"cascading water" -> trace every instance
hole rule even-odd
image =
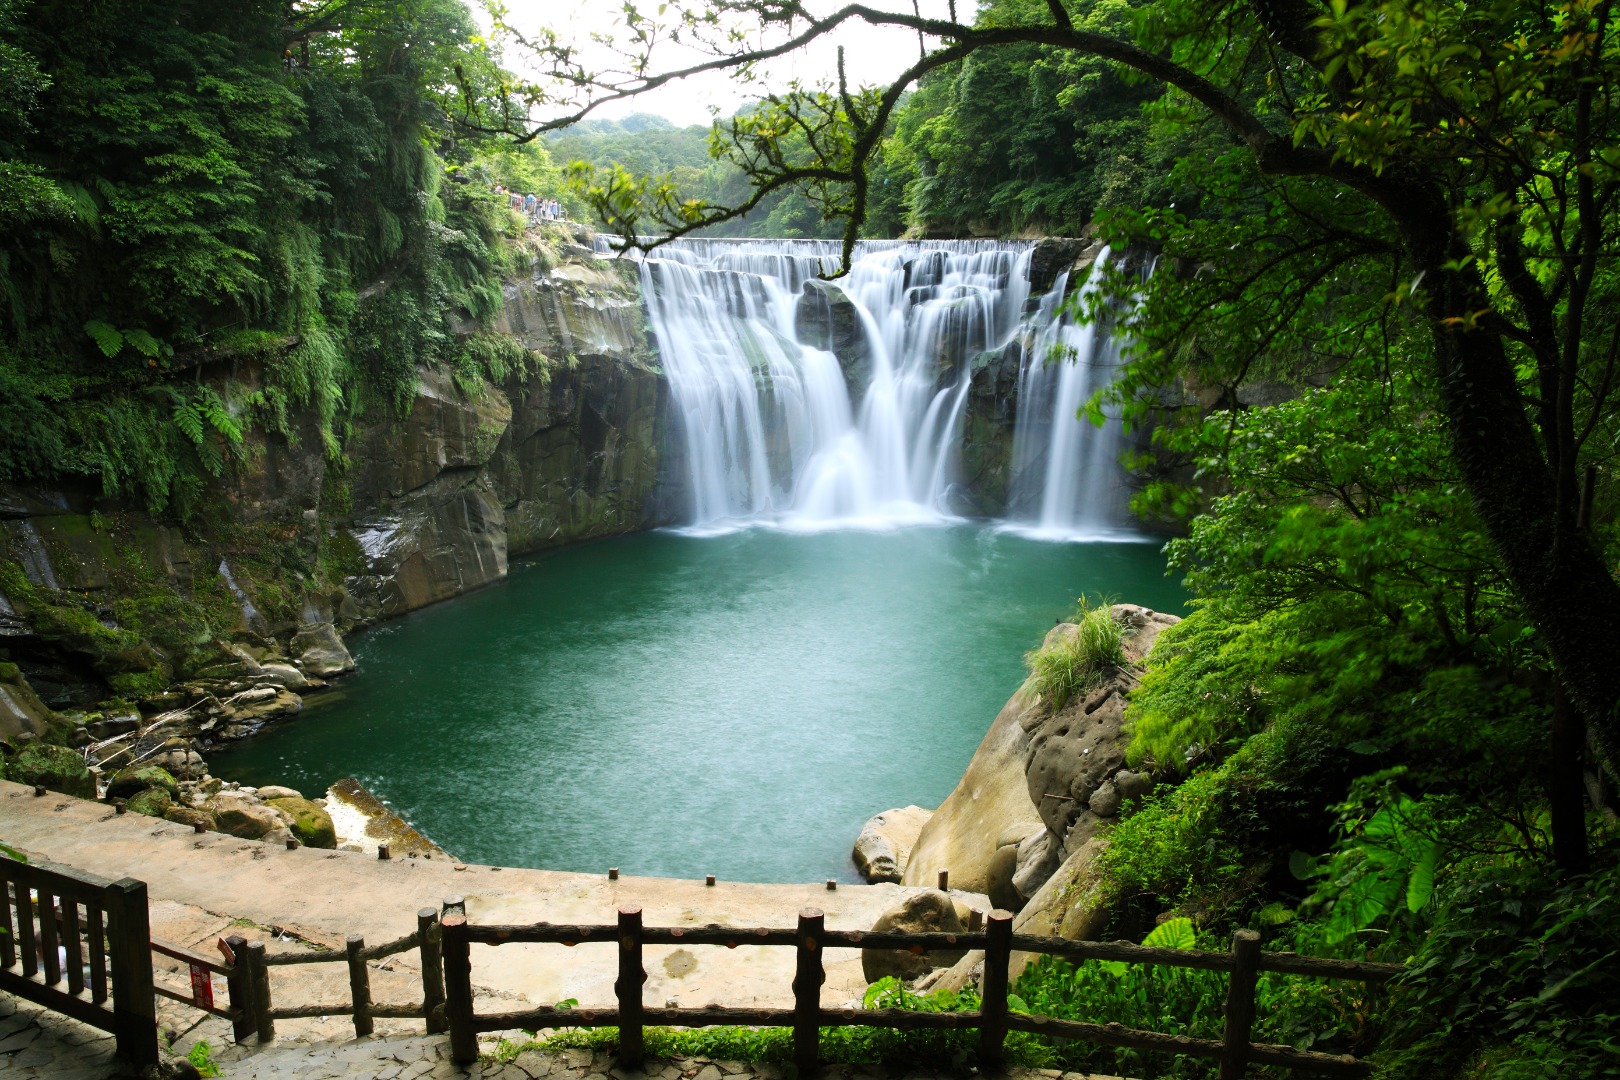
[[[841,245],[834,241],[685,240],[658,248],[640,263],[643,291],[685,442],[694,526],[711,531],[764,520],[792,528],[878,526],[951,520],[950,493],[958,472],[963,418],[977,357],[998,352],[1020,336],[1026,358],[1019,386],[1045,418],[1025,434],[1022,402],[1018,446],[1030,462],[1040,457],[1041,511],[1037,522],[1043,533],[1083,531],[1107,512],[1079,494],[1113,466],[1114,453],[1053,419],[1073,412],[1091,391],[1090,331],[1058,316],[1063,280],[1028,314],[1030,242],[970,241],[938,242],[872,241],[858,243],[849,276],[828,283],[819,277],[838,266]],[[1035,361],[1056,346],[1070,346],[1085,363],[1051,368]],[[1087,374],[1073,387],[1066,368],[1082,366]]]
[[[1062,304],[1068,275],[1060,273],[1052,290],[1042,300],[1033,321],[1033,340],[1023,355],[1018,378],[1018,415],[1013,448],[1012,525],[1029,536],[1052,539],[1078,539],[1116,535],[1125,516],[1126,498],[1118,462],[1123,446],[1123,424],[1111,418],[1099,427],[1078,414],[1087,401],[1110,382],[1119,361],[1119,341],[1095,324],[1078,324]],[[1083,294],[1095,289],[1110,254],[1103,248],[1081,288]]]

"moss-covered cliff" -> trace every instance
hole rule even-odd
[[[533,234],[533,270],[506,282],[504,309],[492,329],[464,328],[517,344],[526,356],[499,381],[446,368],[419,368],[414,393],[401,409],[369,411],[349,428],[336,455],[322,442],[319,416],[292,413],[286,435],[254,428],[239,459],[215,484],[198,515],[183,523],[154,517],[141,506],[88,490],[0,488],[0,660],[21,668],[0,698],[0,737],[11,739],[42,727],[37,703],[25,703],[26,686],[92,739],[109,718],[192,707],[181,727],[202,741],[239,735],[299,707],[298,693],[352,667],[341,637],[358,628],[502,579],[512,557],[583,539],[635,531],[671,520],[665,384],[653,359],[632,267],[596,257],[564,228]],[[253,362],[234,360],[198,372],[226,402],[248,399],[262,388],[262,372]]]

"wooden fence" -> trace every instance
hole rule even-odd
[[[146,884],[129,878],[114,881],[48,862],[25,863],[0,857],[0,988],[115,1035],[118,1054],[139,1067],[159,1061]]]
[[[235,1038],[239,1043],[255,1032],[261,1044],[274,1038],[274,1020],[326,1016],[351,1016],[357,1038],[371,1035],[375,1018],[422,1018],[429,1034],[445,1032],[443,1004],[445,1000],[439,912],[428,906],[417,911],[417,930],[391,942],[368,947],[361,935],[348,935],[344,949],[268,955],[263,941],[247,942],[236,936],[225,941],[236,959],[226,972],[232,1004],[240,1002],[242,1007],[232,1013]],[[273,1002],[269,974],[271,968],[320,963],[342,963],[348,966],[350,997],[349,1003],[276,1007]],[[421,1004],[380,1004],[372,1002],[368,962],[413,950],[419,950],[423,999]]]
[[[477,1059],[477,1033],[497,1030],[617,1026],[620,1064],[635,1067],[644,1059],[644,1029],[648,1024],[693,1027],[724,1025],[792,1027],[795,1062],[802,1076],[817,1069],[820,1028],[853,1025],[905,1029],[978,1029],[980,1068],[1001,1063],[1006,1032],[1017,1030],[1118,1047],[1218,1059],[1221,1080],[1239,1080],[1251,1065],[1282,1066],[1337,1077],[1364,1077],[1371,1069],[1353,1057],[1251,1042],[1257,978],[1264,971],[1382,983],[1402,970],[1399,966],[1341,961],[1261,951],[1255,931],[1238,930],[1230,952],[1193,951],[1013,934],[1011,913],[992,911],[982,931],[956,934],[840,931],[826,930],[822,912],[808,907],[799,914],[797,929],[646,928],[638,906],[621,907],[617,925],[471,925],[461,912],[446,912],[442,924],[447,1017],[453,1060],[466,1065]],[[1011,1012],[1008,1007],[1008,967],[1014,950],[1081,960],[1098,960],[1222,971],[1229,975],[1223,1038],[1209,1040]],[[913,951],[984,949],[985,957],[980,1010],[943,1013],[899,1009],[825,1009],[820,1003],[825,948],[894,949]],[[615,1008],[546,1008],[483,1014],[474,1012],[470,944],[618,942],[619,964]],[[793,1008],[647,1008],[643,1000],[644,945],[782,946],[797,949]]]

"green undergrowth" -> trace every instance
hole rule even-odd
[[[1061,709],[1073,696],[1100,683],[1110,671],[1124,664],[1123,627],[1113,614],[1111,605],[1104,599],[1093,605],[1083,596],[1071,621],[1077,630],[1027,654],[1025,658],[1034,690],[1049,709]]]
[[[901,1031],[861,1026],[823,1028],[819,1035],[820,1060],[831,1063],[936,1067],[964,1070],[977,1060],[979,1036],[978,1029]],[[713,1027],[700,1029],[646,1028],[645,1049],[650,1058],[693,1057],[761,1063],[792,1064],[793,1040],[790,1028]],[[899,1007],[924,1012],[973,1011],[979,1007],[979,997],[970,989],[961,992],[939,991],[922,996],[909,991],[892,978],[884,978],[867,989],[864,1004],[869,1008]],[[509,1062],[526,1049],[555,1050],[574,1048],[615,1051],[618,1044],[618,1028],[568,1029],[545,1038],[525,1041],[503,1040],[491,1056],[494,1061]],[[1005,1041],[1005,1058],[1009,1065],[1044,1068],[1057,1059],[1047,1042],[1038,1036],[1012,1031]]]

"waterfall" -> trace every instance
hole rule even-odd
[[[1033,341],[1023,354],[1018,379],[1018,416],[1014,435],[1011,527],[1044,540],[1116,537],[1127,514],[1127,500],[1118,463],[1123,446],[1123,423],[1110,416],[1100,428],[1077,414],[1095,392],[1107,386],[1120,359],[1119,340],[1095,324],[1077,324],[1070,313],[1060,310],[1068,276],[1060,273],[1052,290],[1042,298],[1033,322]],[[1105,246],[1081,286],[1082,295],[1096,289],[1110,253]]]
[[[973,355],[1004,345],[1017,327],[1027,294],[1028,243],[970,242],[935,244],[878,241],[859,244],[851,274],[833,283],[819,279],[837,265],[841,248],[836,242],[686,240],[658,249],[641,263],[643,291],[685,440],[695,525],[713,527],[767,519],[793,528],[945,521]]]
[[[1079,505],[1103,513],[1080,494],[1115,467],[1109,451],[1092,447],[1096,439],[1051,420],[1052,410],[1073,412],[1089,393],[1095,364],[1048,366],[1035,361],[1060,344],[1090,358],[1089,330],[1058,316],[1064,281],[1031,306],[1028,241],[864,241],[857,245],[849,275],[830,281],[821,278],[838,266],[842,246],[836,241],[687,239],[659,247],[639,261],[642,289],[684,447],[693,528],[707,532],[764,522],[787,528],[884,527],[956,520],[952,488],[959,482],[962,430],[975,370],[1018,340],[1026,358],[1019,376],[1049,419],[1017,444],[1055,490],[1042,496],[1039,526],[1061,534]],[[1084,366],[1085,376],[1073,387],[1067,368]]]

